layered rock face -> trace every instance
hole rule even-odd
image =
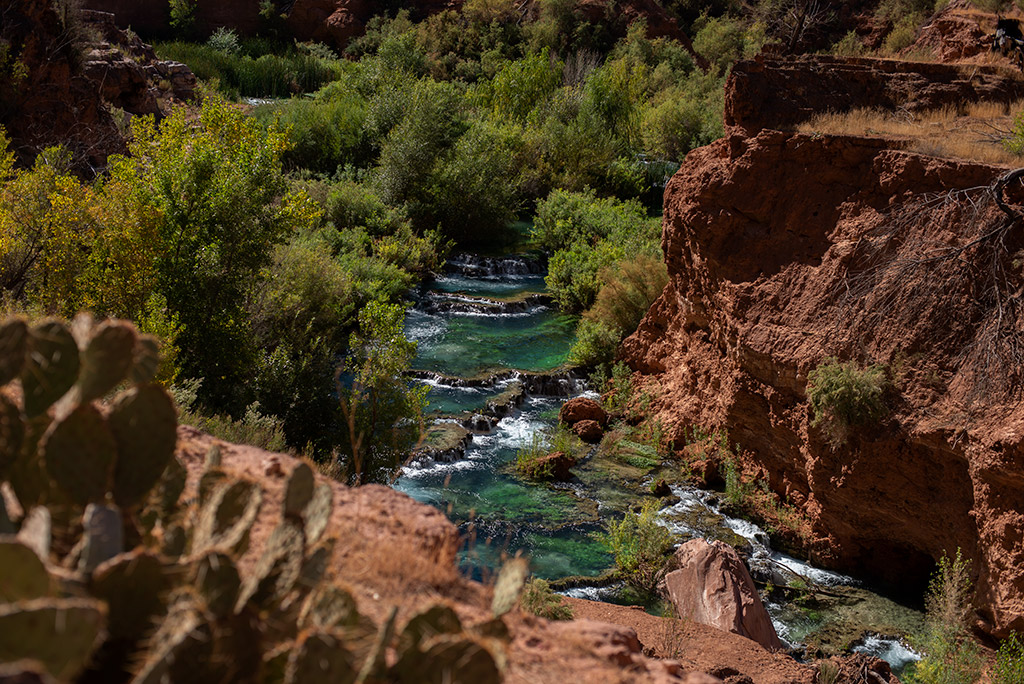
[[[807,60],[738,64],[727,88],[728,137],[691,153],[666,190],[663,245],[671,283],[622,350],[626,361],[662,391],[653,411],[677,429],[677,444],[685,444],[684,426],[726,427],[746,474],[765,478],[772,490],[799,506],[813,523],[810,556],[821,564],[905,587],[913,599],[921,595],[936,559],[960,550],[974,562],[978,627],[998,635],[1024,629],[1024,420],[1020,347],[1024,318],[1020,313],[1021,270],[1015,256],[1024,246],[1021,185],[1017,180],[996,192],[991,188],[1008,169],[911,153],[886,140],[801,134],[770,129],[766,118],[775,111],[786,125],[822,106],[813,94],[825,83],[844,83],[834,70],[869,72],[875,87],[856,79],[845,108],[874,105],[873,95],[896,92],[907,79],[928,81],[936,67]],[[833,447],[816,426],[806,398],[808,373],[829,356],[888,366],[895,387],[888,399],[889,415],[877,425],[854,429],[845,444]],[[993,74],[970,82],[998,99],[1021,83],[1002,82]],[[933,100],[938,106],[963,101],[963,87]]]

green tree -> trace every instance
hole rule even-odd
[[[133,181],[146,202],[161,213],[158,224],[157,287],[182,326],[178,338],[183,372],[190,377],[203,378],[204,402],[217,407],[240,408],[239,388],[245,384],[255,361],[251,330],[242,306],[247,292],[260,277],[262,268],[270,264],[274,247],[295,230],[316,223],[317,214],[306,196],[287,193],[280,158],[287,145],[285,134],[272,126],[268,129],[238,110],[214,98],[207,98],[196,121],[179,108],[157,126],[152,118],[136,118],[133,124],[134,139],[130,146]]]
[[[342,408],[346,418],[349,448],[348,462],[340,465],[348,480],[356,485],[370,482],[391,482],[422,432],[422,414],[426,404],[427,386],[412,385],[405,376],[416,353],[416,343],[407,340],[403,333],[404,311],[400,305],[372,301],[359,312],[360,331],[351,335],[346,369],[351,375],[351,384],[340,389]]]

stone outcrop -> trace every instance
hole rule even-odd
[[[601,441],[604,431],[600,423],[594,420],[580,420],[572,426],[572,431],[583,441],[589,443],[597,443]]]
[[[1021,319],[1010,294],[1019,291],[1022,279],[1010,256],[1023,247],[1019,225],[1024,194],[1016,183],[1001,194],[1012,219],[997,206],[991,186],[1007,169],[905,152],[885,140],[786,133],[769,128],[772,115],[788,126],[808,115],[815,91],[848,82],[841,74],[868,73],[865,60],[802,59],[784,63],[743,63],[736,68],[727,89],[727,138],[691,153],[667,188],[662,244],[671,281],[622,351],[632,369],[656,377],[664,391],[652,409],[682,444],[687,425],[726,428],[732,444],[743,445],[738,462],[749,477],[757,476],[808,516],[813,531],[806,550],[819,564],[888,582],[920,597],[936,560],[959,549],[974,562],[978,627],[997,635],[1024,629],[1024,387],[1015,354]],[[888,365],[894,381],[888,416],[877,424],[854,430],[845,444],[833,448],[813,421],[806,394],[808,373],[829,356]],[[951,73],[941,66],[892,63],[842,91],[846,108],[890,103],[906,83]],[[1002,98],[1013,87],[980,70],[978,79],[949,91]]]
[[[138,37],[116,28],[111,14],[85,10],[60,12],[52,0],[32,0],[15,4],[4,16],[0,39],[13,50],[11,56],[25,71],[12,79],[13,72],[0,74],[0,121],[12,139],[12,146],[22,164],[28,164],[45,148],[62,144],[71,154],[74,169],[87,178],[105,165],[108,155],[127,151],[121,130],[110,110],[111,106],[133,115],[163,115],[172,102],[192,100],[197,79],[184,64],[158,60],[150,47],[142,43]]]
[[[572,477],[571,468],[576,465],[577,461],[571,454],[567,454],[561,451],[555,451],[537,459],[531,464],[530,469],[539,479],[547,479],[559,481],[569,481]]]
[[[665,588],[678,616],[749,638],[770,650],[783,650],[783,645],[776,633],[747,568],[735,550],[723,542],[694,539],[681,545],[674,554],[672,565],[679,568],[665,575]]]
[[[1008,105],[1024,98],[1024,79],[1005,67],[991,66],[963,66],[865,58],[844,58],[824,56],[805,56],[787,59],[766,57],[738,62],[733,68],[726,91],[725,123],[733,135],[751,136],[765,128],[784,130],[809,119],[816,114],[828,112],[843,112],[862,107],[917,112],[979,101],[994,101]]]
[[[581,421],[593,421],[603,428],[607,425],[608,417],[607,413],[598,401],[584,397],[578,397],[565,402],[559,412],[559,420],[564,424],[571,427]]]

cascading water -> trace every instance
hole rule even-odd
[[[570,576],[595,577],[610,568],[612,559],[592,533],[603,529],[602,518],[620,513],[637,500],[647,483],[641,470],[612,478],[607,475],[608,461],[595,456],[576,469],[578,480],[565,485],[541,486],[525,483],[514,475],[516,451],[531,444],[536,432],[553,427],[560,404],[585,388],[563,369],[573,337],[574,321],[555,312],[545,296],[541,262],[522,256],[500,258],[463,255],[450,261],[447,274],[437,278],[406,317],[406,335],[419,343],[414,375],[430,386],[429,407],[441,419],[485,428],[472,436],[463,458],[450,462],[421,461],[405,468],[395,487],[422,502],[438,507],[463,529],[467,542],[462,561],[466,570],[478,578],[498,568],[503,552],[525,551],[537,576],[552,579]],[[886,659],[898,670],[918,656],[890,634],[911,632],[920,615],[861,588],[855,579],[819,569],[771,549],[767,534],[752,523],[721,514],[715,494],[689,487],[673,487],[678,502],[661,511],[660,521],[682,540],[694,537],[721,539],[744,548],[753,574],[761,581],[778,586],[808,584],[841,597],[829,611],[808,610],[795,601],[764,597],[780,636],[794,647],[815,630],[853,630],[856,649]],[[513,411],[477,421],[466,417],[487,412],[487,404],[518,383],[526,397]],[[598,588],[584,585],[564,592],[577,597],[616,601],[621,587]],[[863,636],[863,614],[851,629],[844,600],[878,616],[868,623],[883,634]]]

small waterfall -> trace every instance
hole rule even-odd
[[[460,254],[448,260],[446,267],[447,272],[474,278],[480,278],[509,276],[542,275],[546,270],[544,266],[539,260],[521,255],[505,257],[486,257],[470,254]]]

